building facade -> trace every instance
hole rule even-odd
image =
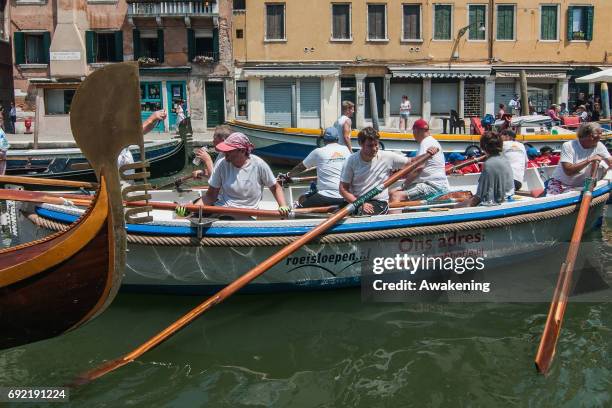
[[[0,106],[4,108],[4,123],[0,123],[6,129],[10,129],[9,122],[10,102],[13,102],[13,91],[12,58],[11,46],[8,34],[9,21],[8,16],[9,9],[7,0],[0,0]]]
[[[10,3],[10,31],[13,47],[13,75],[15,87],[15,96],[20,118],[33,117],[35,131],[44,135],[71,135],[68,115],[74,90],[87,75],[106,64],[123,61],[138,61],[140,65],[142,119],[159,109],[166,109],[169,114],[165,122],[158,124],[155,130],[162,132],[172,131],[177,127],[175,108],[179,103],[186,107],[195,131],[214,126],[233,116],[234,93],[232,54],[230,33],[232,9],[229,1],[208,1],[188,0],[176,1],[102,0],[15,0]],[[18,121],[18,131],[24,132],[24,121]]]
[[[612,65],[612,44],[606,27],[612,16],[612,2],[605,0],[465,0],[446,1],[416,0],[337,1],[321,0],[298,1],[234,0],[232,35],[236,69],[236,116],[256,123],[295,127],[325,127],[333,123],[340,114],[340,106],[343,99],[356,102],[356,126],[361,127],[371,123],[370,84],[374,84],[379,119],[388,127],[398,127],[401,95],[407,95],[412,105],[412,115],[433,120],[433,127],[441,127],[443,118],[455,110],[462,118],[496,113],[500,103],[507,104],[515,93],[519,93],[519,72],[525,69],[530,99],[536,111],[542,112],[552,103],[569,102],[570,108],[579,91],[596,94],[599,87],[576,84],[573,79]]]

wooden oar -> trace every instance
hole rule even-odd
[[[90,206],[93,196],[74,194],[62,194],[30,191],[7,189],[0,189],[0,200],[7,200],[27,202],[45,203],[61,205],[68,204],[67,201],[78,206]],[[188,211],[198,213],[201,207],[204,214],[220,214],[263,217],[281,217],[280,213],[276,210],[269,210],[251,209],[216,206],[203,206],[192,204],[187,204],[182,206]],[[135,207],[141,207],[149,204],[153,209],[175,211],[177,204],[168,202],[142,201],[132,201],[130,202],[124,202],[124,206]],[[291,210],[297,214],[320,213],[328,213],[337,210],[338,206],[327,206],[323,207],[299,208]]]
[[[485,155],[479,156],[456,165],[450,168],[446,171],[446,174],[451,174],[455,171],[472,164],[477,163],[486,159],[488,157],[485,153]]]
[[[0,176],[0,183],[8,184],[25,185],[40,185],[62,187],[84,188],[91,189],[97,189],[97,184],[95,183],[62,180],[46,179],[28,177],[10,176]]]
[[[568,251],[564,262],[561,266],[557,283],[542,336],[535,359],[536,368],[541,374],[546,374],[551,364],[555,354],[556,346],[561,328],[565,311],[570,293],[575,260],[577,256],[591,202],[593,189],[596,183],[596,175],[598,167],[598,162],[593,162],[591,169],[590,178],[585,181],[585,185],[579,211]]]
[[[339,210],[316,227],[279,251],[212,296],[156,335],[131,352],[119,358],[106,363],[82,376],[77,380],[78,384],[86,383],[102,376],[133,361],[161,343],[190,323],[200,315],[215,305],[223,301],[288,256],[326,231],[366,202],[373,198],[404,175],[412,171],[429,159],[431,155],[427,153],[417,158],[404,168],[387,179],[382,186],[375,187],[360,197],[354,202]]]

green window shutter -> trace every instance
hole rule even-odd
[[[557,6],[547,6],[543,5],[541,8],[541,27],[540,38],[543,40],[557,40]]]
[[[96,33],[93,31],[87,31],[85,32],[86,36],[86,56],[87,62],[88,64],[95,63],[96,61]]]
[[[567,10],[567,40],[572,40],[573,38],[573,8],[575,7],[570,6]]]
[[[514,28],[513,30],[514,20],[514,6],[508,5],[499,5],[498,8],[497,35],[497,40],[513,40]]]
[[[13,37],[14,44],[15,62],[16,65],[23,64],[25,63],[25,41],[23,32],[14,32]]]
[[[165,62],[164,61],[164,33],[163,29],[158,29],[157,31],[158,45],[158,61],[161,63]]]
[[[140,31],[137,29],[133,29],[133,60],[137,61],[140,56]]]
[[[114,33],[115,51],[115,55],[114,62],[122,62],[123,60],[123,32],[121,31],[117,31]]]
[[[187,28],[187,33],[188,55],[188,62],[192,62],[195,57],[195,33],[193,29],[189,28],[188,30]]]
[[[213,53],[214,61],[219,61],[219,32],[218,28],[215,27],[213,30]]]
[[[593,31],[594,11],[594,7],[590,6],[591,7],[586,7],[586,31],[585,36],[587,41],[592,41]]]
[[[447,40],[451,39],[451,26],[450,28],[452,6],[448,5],[435,5],[435,24],[434,39],[439,40]]]
[[[42,58],[41,62],[47,64],[49,63],[50,55],[50,45],[51,39],[50,32],[47,31],[43,33],[43,41]]]

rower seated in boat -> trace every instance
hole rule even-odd
[[[514,182],[512,169],[510,163],[505,156],[502,155],[503,147],[503,141],[501,137],[497,132],[487,131],[483,135],[480,140],[481,149],[489,156],[483,164],[483,169],[479,178],[476,194],[470,199],[465,201],[459,206],[463,207],[467,206],[488,205],[498,205],[505,201],[514,194]]]
[[[267,163],[257,156],[251,154],[254,147],[250,142],[247,136],[238,132],[229,135],[226,140],[216,145],[216,150],[225,154],[215,166],[209,181],[209,187],[202,199],[203,205],[213,205],[229,207],[254,209],[258,208],[262,198],[264,186],[269,188],[279,205],[279,214],[286,216],[290,211],[286,204],[282,189]]]
[[[391,202],[396,202],[410,200],[415,200],[428,199],[448,193],[450,187],[447,178],[445,168],[445,161],[441,146],[437,140],[430,135],[428,123],[422,119],[417,119],[413,125],[413,132],[415,140],[419,147],[417,153],[417,157],[432,149],[438,149],[436,153],[428,160],[423,167],[419,167],[409,174],[401,187],[391,191]]]
[[[213,168],[224,156],[224,153],[220,152],[218,153],[216,158],[213,163],[212,158],[205,148],[199,148],[195,153],[196,158],[194,160],[194,164],[203,164],[204,169],[200,170],[200,169],[192,171],[192,177],[195,178],[208,177],[212,174]],[[232,132],[231,128],[227,125],[220,125],[215,128],[212,141],[214,148],[220,143],[226,140],[227,138]]]
[[[299,197],[298,204],[301,207],[314,207],[336,205],[341,205],[345,202],[339,191],[340,176],[344,165],[351,153],[347,147],[338,143],[339,139],[339,135],[338,130],[334,127],[328,127],[324,132],[322,137],[324,146],[313,150],[304,160],[285,175],[288,181],[294,176],[310,168],[316,168],[317,174],[316,191],[312,191]]]
[[[378,131],[371,127],[366,127],[358,133],[358,143],[361,149],[349,156],[342,170],[339,189],[341,196],[349,203],[353,203],[357,198],[373,188],[382,184],[390,175],[392,171],[401,169],[405,165],[410,162],[410,158],[401,155],[393,152],[379,150],[379,141],[380,137]],[[387,213],[388,209],[389,193],[387,188],[371,200],[365,202],[360,209],[362,213],[370,215]]]
[[[591,122],[580,125],[577,132],[577,140],[569,141],[564,143],[561,150],[560,165],[556,167],[551,178],[547,183],[547,194],[560,194],[574,188],[583,186],[585,178],[591,163],[597,161],[605,161],[609,168],[612,167],[612,159],[604,144],[600,140],[602,134],[602,130],[599,124]]]
[[[524,179],[525,170],[527,166],[528,158],[525,146],[523,143],[516,141],[516,133],[510,129],[505,129],[500,132],[500,135],[503,141],[503,155],[509,162],[513,173],[514,187],[515,190],[520,190],[522,186]]]

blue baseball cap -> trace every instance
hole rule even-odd
[[[449,154],[448,155],[448,161],[451,162],[462,161],[466,159],[465,156],[459,153],[454,152]]]
[[[323,140],[326,141],[337,141],[339,138],[338,130],[334,127],[329,127],[325,129],[323,136]]]
[[[537,148],[532,147],[528,147],[526,150],[527,156],[530,158],[534,157],[538,157],[540,154],[540,153]]]

